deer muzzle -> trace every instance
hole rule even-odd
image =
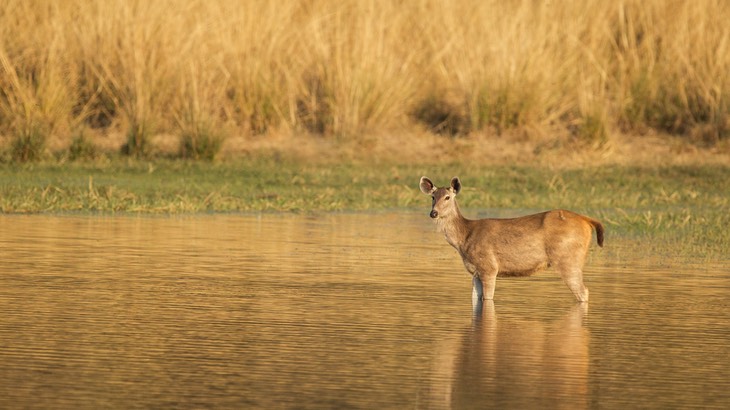
[[[436,210],[432,210],[430,213],[430,217],[435,219],[436,218],[438,217],[438,212]]]

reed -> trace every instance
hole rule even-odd
[[[6,0],[0,6],[0,134],[30,148],[27,129],[42,134],[42,139],[67,147],[82,128],[101,138],[115,131],[127,136],[126,153],[146,156],[152,136],[165,133],[180,136],[200,126],[189,118],[200,118],[215,133],[265,134],[272,132],[307,132],[350,139],[385,130],[429,129],[450,134],[512,130],[541,133],[565,131],[581,141],[600,142],[611,132],[637,133],[652,129],[683,135],[709,144],[728,139],[730,128],[730,3],[719,0],[661,0],[608,2],[592,0],[575,3],[528,0],[422,0],[411,2],[384,0],[235,1],[231,0],[75,1]]]

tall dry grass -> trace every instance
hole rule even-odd
[[[713,142],[730,137],[730,3],[720,0],[646,0],[562,2],[543,0],[415,0],[314,0],[273,2],[262,0],[162,0],[153,2],[128,0],[71,1],[5,0],[0,5],[0,133],[13,144],[13,156],[32,160],[50,139],[70,142],[75,135],[92,130],[102,136],[114,130],[126,135],[125,151],[138,156],[152,153],[151,136],[158,134],[185,136],[180,152],[196,147],[220,147],[219,141],[232,133],[262,134],[280,130],[301,131],[354,139],[375,130],[418,127],[451,134],[485,131],[522,130],[533,132],[564,130],[582,139],[601,142],[610,130],[633,132],[656,129]]]

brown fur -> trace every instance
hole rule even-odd
[[[547,267],[553,266],[557,269],[564,281],[579,301],[588,301],[588,289],[583,285],[582,270],[592,236],[592,230],[596,229],[597,243],[603,245],[603,226],[599,221],[567,210],[554,210],[517,218],[505,219],[490,218],[475,220],[466,219],[461,213],[455,199],[462,186],[458,178],[453,178],[449,187],[436,188],[427,177],[421,177],[420,189],[433,197],[431,216],[448,241],[460,254],[466,268],[475,278],[475,291],[481,293],[477,286],[485,288],[480,297],[492,300],[497,276],[529,276]]]

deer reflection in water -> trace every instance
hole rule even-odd
[[[484,408],[583,408],[588,407],[589,331],[583,324],[589,306],[584,303],[576,304],[562,317],[552,321],[507,318],[499,320],[492,300],[476,301],[472,324],[461,333],[461,337],[444,343],[438,351],[431,386],[420,408],[451,408],[455,409]]]

